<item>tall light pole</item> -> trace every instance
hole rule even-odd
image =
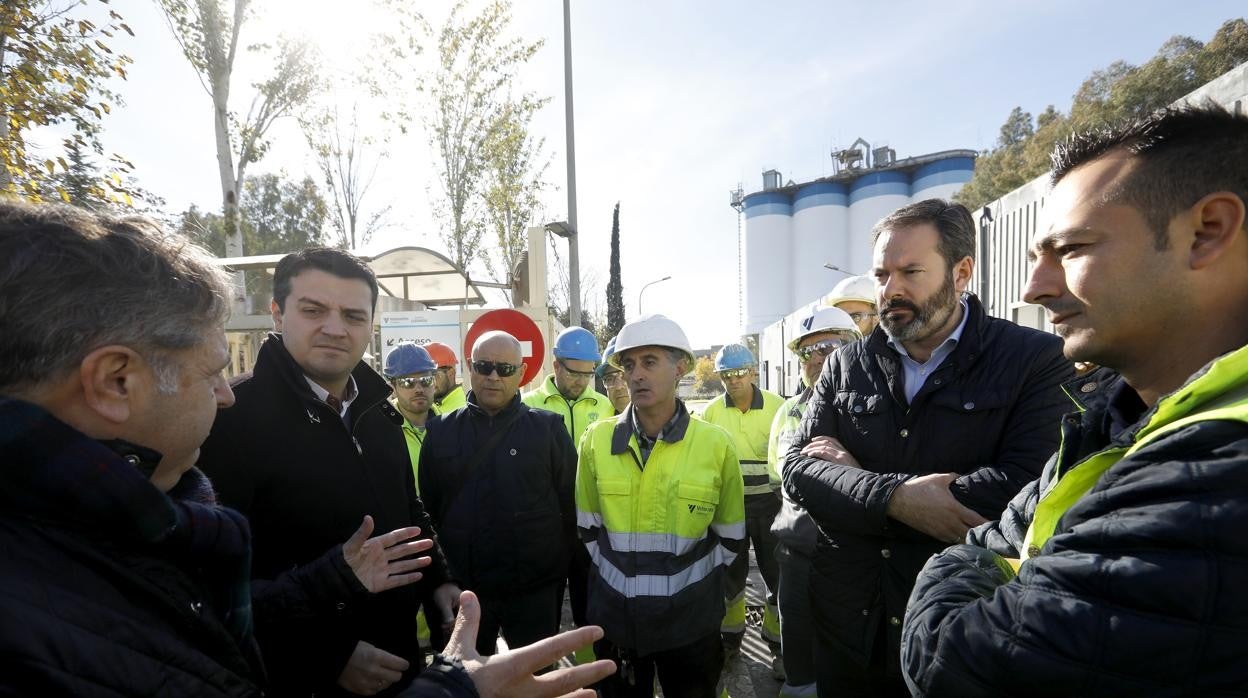
[[[579,270],[579,252],[576,195],[573,92],[572,77],[570,15],[570,0],[564,0],[563,5],[564,35],[566,145],[567,159],[568,225],[570,230],[567,236],[569,249],[569,326],[577,326],[581,325],[581,304]]]
[[[652,285],[671,279],[671,276],[666,276],[659,279],[646,283],[639,292],[638,297],[638,315],[642,316],[642,300],[645,290]]]

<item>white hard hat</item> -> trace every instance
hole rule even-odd
[[[867,276],[861,275],[846,278],[837,283],[825,301],[828,305],[834,305],[846,301],[858,301],[876,305],[877,300],[874,280]]]
[[[625,325],[617,336],[613,354],[609,358],[610,363],[619,369],[621,356],[629,350],[646,346],[660,346],[679,350],[689,358],[688,369],[692,370],[695,361],[689,340],[678,324],[662,315],[655,314],[646,316]]]
[[[798,344],[808,336],[826,332],[843,332],[851,334],[857,338],[861,338],[861,332],[848,313],[837,308],[821,308],[805,318],[799,323],[798,334],[787,344],[789,351],[795,351]]]

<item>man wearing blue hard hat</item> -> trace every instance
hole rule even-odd
[[[393,387],[392,401],[404,420],[402,426],[419,492],[417,468],[428,419],[437,416],[431,414],[437,363],[426,349],[413,342],[405,342],[398,345],[386,355],[383,373]]]
[[[777,679],[784,679],[778,609],[776,599],[778,568],[775,554],[777,540],[771,529],[775,516],[780,511],[779,483],[770,477],[767,454],[771,425],[784,400],[780,395],[758,388],[755,357],[745,345],[733,343],[724,346],[715,354],[715,369],[726,389],[724,396],[711,401],[704,410],[702,419],[725,429],[733,438],[739,458],[744,485],[747,535],[767,589],[762,635],[771,648],[773,656],[772,669]],[[728,608],[721,628],[727,656],[730,660],[739,650],[745,628],[745,592],[748,575],[748,554],[745,550],[733,563],[728,576]]]
[[[552,411],[562,416],[574,443],[579,445],[581,436],[588,425],[614,413],[610,400],[593,388],[593,381],[596,368],[601,359],[596,338],[590,331],[581,327],[571,327],[562,331],[556,339],[553,350],[552,372],[538,388],[523,395],[522,401],[531,407]]]

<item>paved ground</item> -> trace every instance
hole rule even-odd
[[[730,698],[776,698],[782,682],[773,678],[771,670],[771,653],[760,632],[765,596],[765,588],[752,554],[749,581],[747,589],[747,629],[740,654],[725,668],[725,681]],[[572,628],[570,610],[565,600],[562,629]]]

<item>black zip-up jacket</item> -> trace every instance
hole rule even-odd
[[[1062,355],[1060,338],[987,316],[977,298],[967,295],[967,322],[956,348],[926,380],[910,405],[905,399],[902,362],[880,327],[865,340],[843,347],[828,358],[783,469],[785,491],[810,513],[820,530],[811,579],[812,609],[816,622],[865,666],[871,659],[880,625],[886,624],[889,672],[899,673],[900,624],[914,580],[927,558],[945,548],[945,544],[886,516],[886,507],[894,489],[904,481],[924,474],[953,472],[960,475],[949,487],[959,502],[987,518],[994,518],[1014,495],[1036,476],[1059,442],[1056,424],[1068,404],[1060,384],[1073,376],[1073,366]],[[859,461],[861,468],[847,467],[800,455],[801,448],[817,435],[834,436]]]
[[[572,545],[580,545],[575,530],[574,486],[577,463],[576,451],[561,416],[549,411],[531,409],[516,396],[508,406],[491,418],[476,403],[474,394],[469,391],[466,407],[441,416],[438,421],[429,425],[422,448],[419,472],[421,491],[452,569],[465,587],[492,596],[504,596],[513,591],[530,590],[566,577]],[[469,475],[463,471],[475,453],[504,424],[507,430]]]
[[[1122,378],[1104,368],[1067,384],[1067,391],[1078,409],[1061,420],[1062,446],[1035,481],[1021,491],[996,520],[971,531],[967,541],[932,558],[919,575],[905,619],[902,655],[910,689],[920,696],[1248,696],[1248,488],[1248,423],[1232,419],[1201,420],[1167,432],[1114,463],[1059,519],[1053,535],[1016,574],[1003,558],[1018,559],[1040,497],[1058,473],[1069,472],[1090,456],[1113,447],[1129,447],[1158,411],[1155,406],[1114,435],[1107,415]],[[1203,386],[1187,394],[1191,406],[1219,394]],[[1248,372],[1228,382],[1241,400],[1248,391]],[[1172,406],[1186,401],[1180,393]]]
[[[275,333],[262,346],[253,372],[234,381],[235,405],[220,411],[200,454],[199,466],[212,480],[223,503],[243,513],[250,522],[254,543],[252,573],[256,597],[262,595],[263,581],[314,561],[341,545],[359,526],[366,513],[375,519],[374,535],[414,524],[430,535],[434,529],[414,489],[415,482],[398,412],[387,400],[391,388],[381,376],[361,362],[352,373],[359,393],[349,409],[349,425],[311,391],[303,373]],[[416,636],[416,615],[420,601],[449,578],[444,559],[437,547],[427,553],[434,560],[416,584],[321,607],[267,605],[275,611],[257,619],[256,633],[270,674],[271,692],[278,695],[336,694],[336,680],[357,643],[362,640],[408,660],[412,667],[391,692],[401,690],[424,664]]]

